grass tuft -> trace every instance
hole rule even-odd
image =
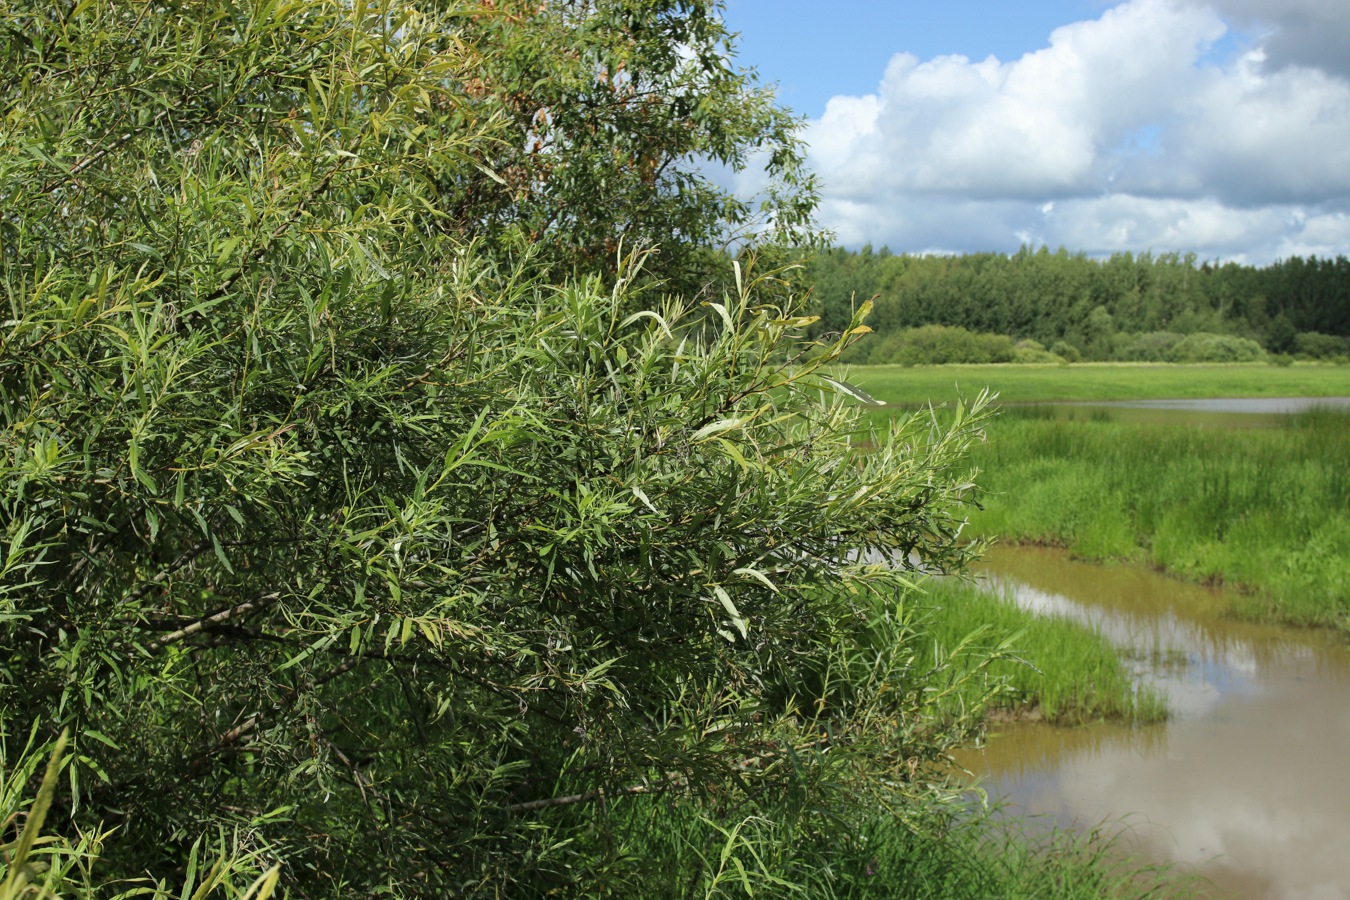
[[[1007,643],[1015,658],[998,659],[989,666],[990,675],[1005,682],[1005,690],[995,712],[1067,725],[1107,719],[1144,724],[1164,720],[1167,716],[1166,699],[1150,687],[1137,687],[1115,648],[1104,636],[1080,622],[1060,617],[1039,615],[1018,607],[1006,591],[993,591],[965,582],[945,579],[933,581],[925,601],[934,607],[926,627],[940,646],[957,642],[977,627],[985,626],[989,641]]]

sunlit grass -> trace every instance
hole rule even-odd
[[[972,517],[973,531],[1012,540],[1061,544],[1083,558],[1135,558],[1195,581],[1226,583],[1247,589],[1241,613],[1303,625],[1350,625],[1350,414],[1321,411],[1292,417],[1284,428],[1230,430],[1123,424],[1098,421],[1063,422],[1006,414],[988,429],[988,443],[975,449],[971,462],[980,468],[986,508]]]
[[[790,798],[750,810],[717,810],[715,805],[646,796],[628,804],[608,837],[617,856],[648,862],[646,875],[611,886],[632,896],[669,897],[796,896],[818,898],[913,898],[919,900],[971,900],[995,897],[1046,898],[1050,900],[1186,896],[1192,882],[1165,868],[1131,862],[1120,852],[1111,829],[1093,829],[1079,835],[1059,831],[1038,835],[1018,822],[992,819],[952,804],[905,811],[903,816],[882,810],[851,809],[846,821],[795,805]]]
[[[1060,545],[1084,559],[1134,559],[1191,580],[1238,587],[1240,615],[1299,625],[1350,627],[1350,413],[1318,409],[1291,417],[1283,427],[1251,429],[1197,428],[1180,425],[1118,423],[1092,416],[1057,422],[1045,409],[1005,407],[987,430],[987,443],[975,446],[969,462],[978,469],[986,509],[972,515],[971,532],[1007,540]],[[969,398],[986,385],[1000,391],[1002,401],[1137,399],[1165,397],[1350,396],[1350,370],[1343,367],[1203,366],[1093,364],[1058,367],[1021,366],[855,367],[849,378],[882,400],[901,405],[923,400],[950,404],[960,392]],[[880,408],[871,415],[880,418],[891,414]]]
[[[1020,662],[1010,659],[995,661],[989,672],[1008,683],[1001,708],[1015,715],[1032,715],[1063,724],[1109,719],[1146,723],[1166,718],[1166,700],[1149,687],[1137,690],[1117,651],[1105,637],[1084,624],[1060,617],[1039,615],[1019,608],[1005,592],[951,579],[931,580],[924,603],[933,607],[927,626],[934,641],[941,645],[954,645],[976,628],[985,627],[981,640],[991,645],[1010,639],[1010,648]]]
[[[1066,366],[1042,365],[855,366],[847,370],[847,379],[883,401],[904,405],[953,402],[958,396],[973,397],[986,388],[998,393],[1000,401],[1009,403],[1060,400],[1100,400],[1245,397],[1305,397],[1350,395],[1350,367],[1303,365],[1280,367],[1263,364],[1225,365],[1118,364],[1096,363]]]

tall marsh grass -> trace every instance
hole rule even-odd
[[[174,885],[145,878],[111,883],[101,878],[96,870],[108,830],[80,832],[73,841],[46,828],[56,806],[69,811],[59,796],[64,786],[63,771],[72,759],[67,753],[69,734],[64,731],[50,748],[35,744],[37,729],[32,730],[26,745],[14,745],[5,731],[5,720],[0,717],[0,900],[44,900],[64,897],[68,900],[92,900],[97,897],[126,898],[204,900],[226,897],[236,900],[268,900],[277,889],[281,867],[263,864],[263,854],[241,848],[237,834],[232,840],[222,833],[213,842],[204,835],[191,844],[185,869]]]
[[[1324,409],[1293,416],[1280,428],[1228,430],[1086,421],[1064,422],[1009,410],[988,430],[988,443],[975,449],[971,462],[980,468],[986,508],[971,519],[974,532],[1020,541],[1061,544],[1084,558],[1136,558],[1192,580],[1235,585],[1247,589],[1242,613],[1295,624],[1350,627],[1350,413]]]
[[[985,641],[1007,643],[1012,657],[995,660],[988,669],[991,676],[1003,680],[1006,688],[999,706],[1016,715],[1032,714],[1054,723],[1071,724],[1107,719],[1144,723],[1160,721],[1167,717],[1166,699],[1150,688],[1137,688],[1114,646],[1102,635],[1084,624],[1060,617],[1039,615],[1018,607],[1007,591],[949,579],[929,581],[926,603],[933,605],[927,625],[932,640],[939,645],[959,642],[974,629],[983,625]]]
[[[788,798],[747,815],[714,806],[651,796],[628,805],[626,814],[607,837],[616,861],[616,879],[603,887],[609,895],[659,898],[786,897],[819,898],[886,898],[890,900],[979,900],[997,897],[1060,900],[1186,896],[1192,884],[1178,873],[1128,860],[1121,852],[1110,830],[1037,834],[1019,822],[993,818],[978,810],[947,804],[908,811],[903,817],[886,810],[806,808]]]

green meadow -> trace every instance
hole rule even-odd
[[[1036,417],[1036,410],[1009,410],[989,430],[989,441],[971,454],[987,493],[984,510],[971,519],[975,532],[1011,540],[1060,544],[1082,558],[1133,558],[1191,580],[1235,585],[1242,590],[1242,614],[1301,625],[1350,627],[1350,414],[1320,410],[1291,417],[1283,427],[1252,429],[1196,428],[1089,421],[1063,422]]]
[[[1196,398],[1340,396],[1350,394],[1350,368],[1324,365],[1295,365],[1282,367],[1265,364],[1193,365],[1090,363],[1070,365],[849,366],[845,378],[884,401],[908,406],[952,401],[959,396],[973,397],[986,388],[997,393],[1000,402],[1013,403],[1060,401]]]

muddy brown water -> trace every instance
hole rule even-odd
[[[1110,819],[1123,828],[1122,845],[1136,858],[1177,864],[1212,881],[1209,897],[1350,900],[1350,652],[1344,639],[1327,634],[1240,622],[1225,615],[1230,599],[1219,590],[1186,584],[1139,567],[1081,563],[1049,548],[995,548],[984,563],[985,577],[1011,588],[1020,606],[1090,622],[1125,650],[1138,683],[1155,684],[1167,693],[1174,717],[1164,725],[1141,727],[1106,724],[1068,728],[1026,723],[993,725],[983,748],[961,752],[959,762],[978,776],[991,799],[1009,803],[1007,814],[1032,816],[1032,826],[1091,827]]]

